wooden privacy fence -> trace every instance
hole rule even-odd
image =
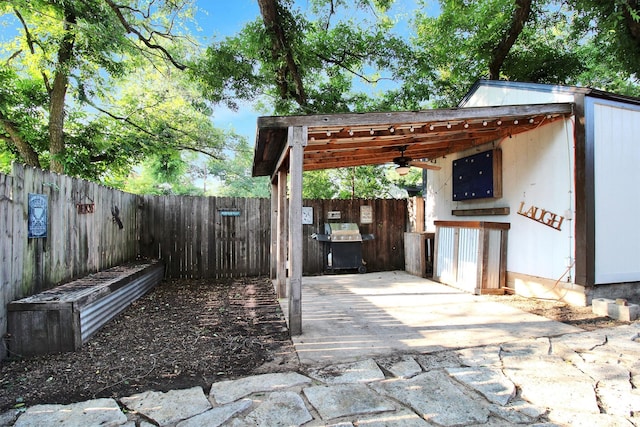
[[[366,264],[367,271],[404,270],[404,246],[403,237],[407,226],[408,216],[407,203],[406,199],[376,199],[372,200],[360,199],[353,200],[304,200],[303,206],[313,208],[313,224],[303,225],[303,274],[310,275],[322,273],[325,268],[327,261],[327,249],[325,244],[312,239],[313,233],[324,234],[324,224],[330,222],[346,222],[357,223],[361,234],[374,234],[374,240],[362,242],[362,256]],[[328,219],[330,212],[340,212],[340,219]],[[363,206],[367,207],[363,216]]]
[[[270,225],[270,199],[229,198],[178,196],[143,196],[140,201],[142,210],[140,252],[143,257],[160,258],[165,262],[165,277],[180,278],[218,278],[263,275],[269,275]]]
[[[137,255],[138,221],[137,196],[118,191],[90,182],[20,165],[14,164],[11,176],[0,174],[0,300],[0,332],[6,331],[6,305],[13,300],[34,294],[60,283],[134,259]],[[46,196],[46,237],[29,238],[29,194]],[[117,208],[121,228],[111,212]],[[42,210],[38,215],[42,218]]]
[[[142,196],[140,204],[140,253],[143,257],[163,259],[165,266],[165,276],[173,278],[223,278],[258,275],[268,275],[270,271],[271,204],[269,199],[225,198],[181,196]],[[313,224],[303,225],[303,273],[307,275],[321,274],[326,268],[326,246],[310,237],[315,233],[324,233],[324,222],[336,221],[357,223],[362,234],[374,234],[376,239],[362,243],[363,258],[367,263],[367,271],[404,269],[404,248],[403,237],[407,222],[407,200],[357,200],[304,200],[304,206],[313,208]],[[370,206],[371,222],[362,223],[361,218],[361,206]],[[341,219],[329,220],[326,213],[330,212],[340,212]]]
[[[165,265],[165,278],[222,278],[270,274],[271,230],[271,200],[261,199],[174,196],[140,196],[126,193],[90,182],[15,164],[11,175],[0,174],[0,333],[7,331],[7,303],[31,295],[59,284],[142,257],[161,259]],[[304,200],[304,207],[313,208],[312,224],[303,225],[303,274],[321,274],[326,268],[326,246],[310,237],[315,233],[324,233],[324,222],[334,221],[358,223],[361,233],[374,235],[376,239],[362,243],[362,254],[369,271],[404,269],[403,234],[407,226],[407,200]],[[46,211],[36,215],[46,219],[46,237],[29,238],[29,194],[44,196]],[[329,220],[328,212],[340,212],[340,219]]]

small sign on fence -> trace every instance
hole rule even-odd
[[[232,209],[219,209],[219,212],[221,216],[226,217],[239,217],[240,215],[240,210]]]
[[[28,238],[42,238],[47,237],[48,200],[48,195],[28,193]]]
[[[79,214],[93,214],[95,210],[95,205],[92,203],[88,204],[76,204],[77,212]]]

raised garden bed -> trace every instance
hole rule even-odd
[[[114,267],[47,290],[32,296],[8,303],[8,346],[12,355],[29,356],[70,351],[75,351],[106,323],[163,280],[163,266],[158,261],[138,262]]]

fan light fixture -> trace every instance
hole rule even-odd
[[[401,176],[407,175],[409,173],[410,169],[410,167],[409,166],[404,164],[399,164],[395,169],[396,172]]]
[[[401,156],[393,159],[393,162],[397,165],[395,169],[396,173],[397,173],[401,176],[407,175],[410,170],[409,162],[413,159],[404,156],[404,151],[408,147],[404,146],[400,148]]]

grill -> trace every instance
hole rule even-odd
[[[362,242],[375,239],[373,234],[361,234],[357,223],[325,223],[324,228],[324,234],[313,234],[312,238],[324,243],[327,248],[326,262],[327,270],[342,270],[357,269],[359,273],[366,273],[366,263],[362,258]]]

